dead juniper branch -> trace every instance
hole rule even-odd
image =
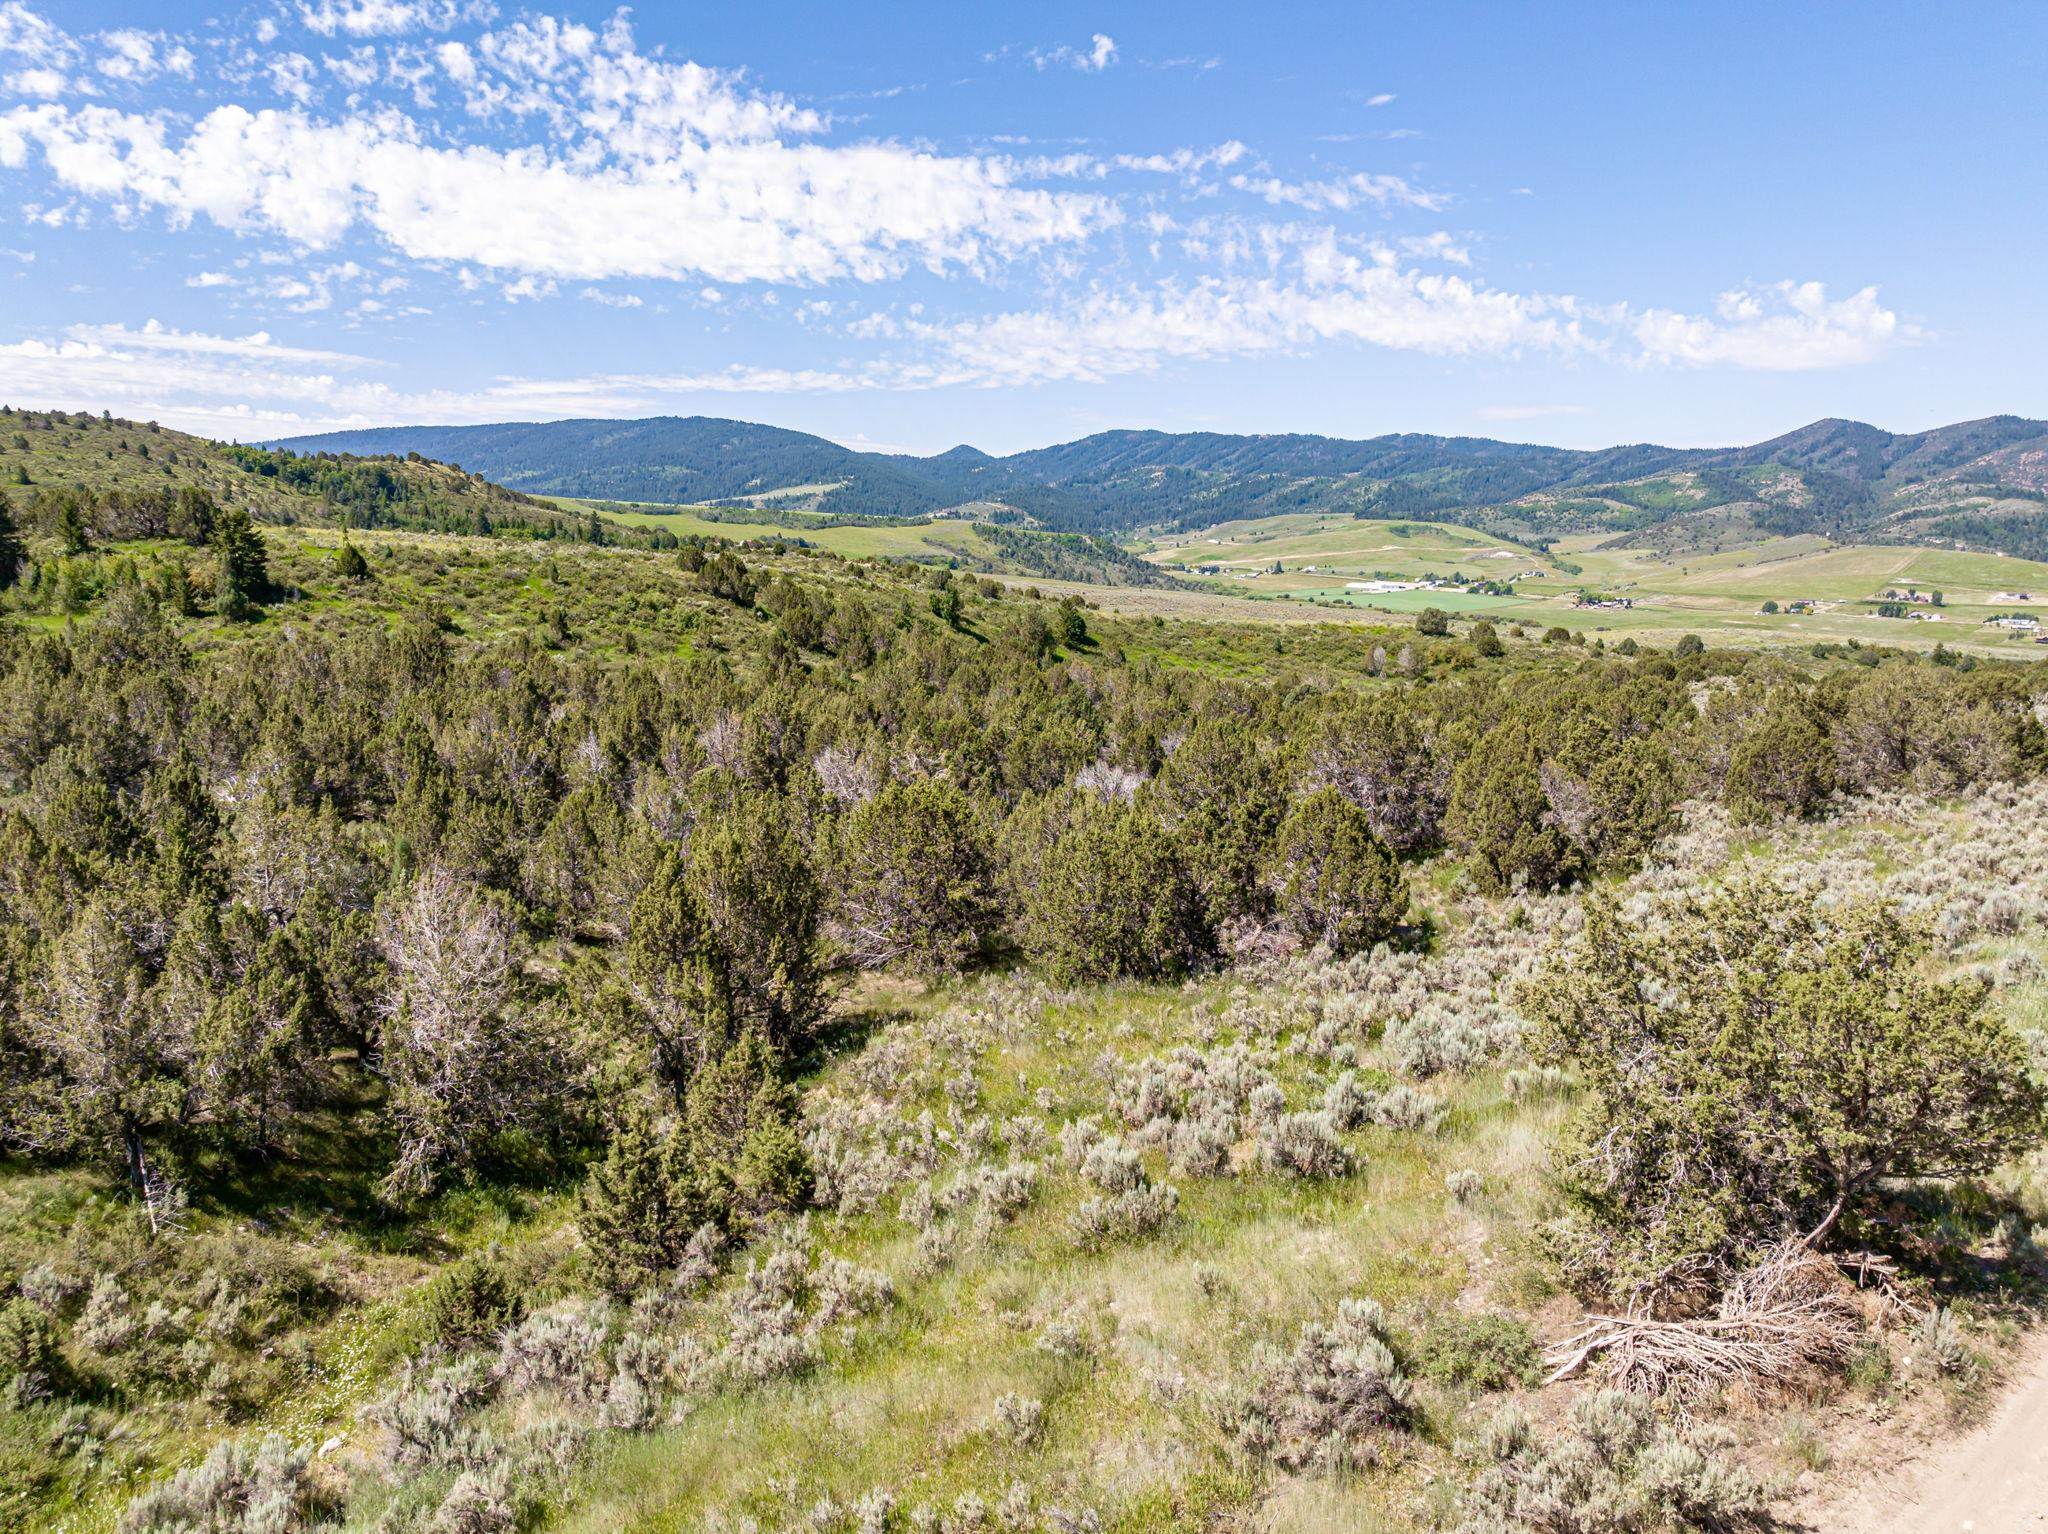
[[[1622,1389],[1654,1395],[1695,1395],[1732,1382],[1784,1384],[1806,1369],[1845,1358],[1865,1329],[1860,1307],[1832,1260],[1816,1255],[1799,1243],[1789,1241],[1737,1276],[1724,1292],[1713,1314],[1688,1320],[1663,1320],[1642,1314],[1589,1316],[1589,1325],[1548,1356],[1549,1384],[1571,1377],[1600,1356],[1610,1380]]]

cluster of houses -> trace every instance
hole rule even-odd
[[[1605,610],[1631,610],[1634,604],[1632,598],[1579,592],[1574,595],[1572,604],[1575,608]]]

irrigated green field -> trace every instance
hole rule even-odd
[[[1458,569],[1496,579],[1534,568],[1551,568],[1539,553],[1453,524],[1364,520],[1343,516],[1299,514],[1229,523],[1156,543],[1146,554],[1158,563],[1186,565],[1192,570],[1212,564],[1229,577],[1254,575],[1279,562],[1288,573],[1338,573],[1355,577],[1380,573],[1397,579]]]
[[[1735,643],[1847,641],[1929,648],[1938,643],[2032,655],[2033,634],[1987,626],[1990,617],[2031,610],[2048,617],[2048,565],[1986,553],[1917,547],[1838,545],[1814,535],[1774,539],[1737,549],[1670,557],[1651,550],[1610,547],[1612,534],[1562,539],[1546,554],[1454,525],[1291,515],[1226,524],[1152,546],[1145,557],[1208,579],[1213,591],[1405,616],[1429,608],[1496,621],[1661,639],[1696,630]],[[1507,598],[1445,590],[1367,592],[1353,584],[1377,578],[1407,580],[1454,575],[1514,582],[1517,595]],[[1918,619],[1880,618],[1873,605],[1885,590],[1910,588],[1943,594],[1942,606],[1914,606]],[[1575,606],[1581,592],[1630,601],[1627,608]],[[1809,613],[1783,612],[1797,601],[1815,604]],[[1782,610],[1763,613],[1767,600]]]

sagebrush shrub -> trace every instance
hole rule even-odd
[[[1607,1389],[1583,1397],[1573,1408],[1570,1428],[1548,1441],[1538,1441],[1527,1414],[1510,1405],[1486,1420],[1464,1451],[1481,1466],[1467,1491],[1456,1534],[1728,1534],[1773,1528],[1767,1489],[1728,1455],[1726,1438],[1704,1429],[1686,1430],[1659,1422],[1652,1403],[1645,1398]]]
[[[1262,1126],[1256,1143],[1261,1166],[1267,1170],[1304,1178],[1341,1176],[1352,1169],[1353,1157],[1337,1137],[1332,1116],[1324,1110],[1283,1114]]]
[[[1293,1353],[1270,1371],[1239,1417],[1238,1436],[1246,1448],[1289,1468],[1346,1469],[1377,1463],[1388,1435],[1405,1430],[1411,1420],[1412,1387],[1387,1342],[1384,1311],[1372,1300],[1346,1299],[1329,1323],[1312,1323],[1305,1328]]]
[[[324,1501],[309,1471],[310,1452],[295,1448],[280,1435],[269,1435],[259,1440],[235,1439],[217,1444],[199,1466],[180,1471],[171,1481],[132,1500],[121,1516],[122,1534],[291,1534],[312,1527],[324,1509]]]

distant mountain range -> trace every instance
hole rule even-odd
[[[735,505],[830,514],[917,518],[945,512],[993,522],[1090,533],[1196,528],[1234,519],[1303,511],[1453,521],[1539,544],[1568,532],[1605,531],[1678,551],[1779,534],[1818,532],[1844,541],[1948,542],[2048,557],[2048,422],[2000,415],[1909,435],[1833,418],[1747,448],[1675,449],[1645,444],[1579,451],[1466,437],[1400,434],[1353,440],[1317,436],[1115,431],[998,458],[964,445],[933,456],[866,454],[799,431],[700,416],[389,428],[306,436],[274,444],[305,453],[420,456],[455,464],[519,491],[622,501]]]

